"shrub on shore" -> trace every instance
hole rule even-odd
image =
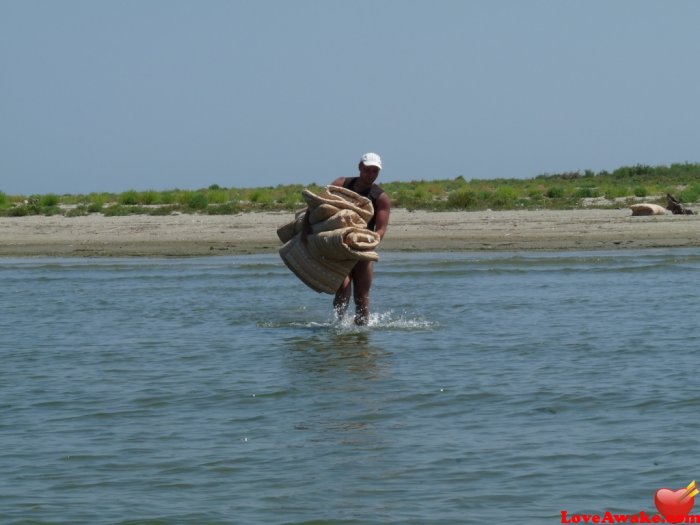
[[[210,215],[234,215],[240,213],[241,209],[239,205],[235,203],[227,203],[225,204],[221,204],[211,205],[207,208],[206,213]]]
[[[447,206],[454,209],[470,210],[477,204],[477,198],[475,192],[467,188],[461,188],[449,193],[447,200]]]
[[[57,207],[60,201],[59,197],[52,193],[47,194],[38,197],[38,203],[40,206],[49,208],[53,207]]]
[[[665,203],[665,193],[672,193],[684,204],[694,204],[700,199],[700,164],[684,163],[656,167],[641,165],[620,167],[612,172],[604,171],[595,174],[591,170],[540,175],[529,179],[466,179],[461,175],[453,179],[381,183],[395,207],[439,211],[443,210],[528,209],[573,209],[584,206],[607,207],[626,206],[636,198]],[[282,210],[293,211],[305,206],[302,196],[303,185],[295,184],[253,188],[226,188],[213,183],[209,187],[196,190],[139,191],[132,189],[119,194],[99,193],[59,196],[52,193],[30,197],[10,196],[0,192],[0,215],[13,216],[62,213],[73,216],[101,213],[110,216],[133,214],[165,215],[176,212],[187,213],[230,214],[253,211]],[[312,183],[307,189],[317,193],[322,187]]]
[[[185,192],[182,197],[181,204],[185,205],[188,209],[193,210],[201,211],[206,209],[209,205],[209,201],[207,195],[202,192]]]
[[[119,204],[127,206],[131,206],[135,205],[140,204],[139,194],[134,190],[128,190],[120,195],[118,199]]]
[[[679,194],[679,200],[686,203],[693,202],[697,202],[700,197],[700,183],[693,183],[687,187],[682,190]]]

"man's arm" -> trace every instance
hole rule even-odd
[[[302,223],[302,228],[300,234],[301,241],[305,246],[308,242],[308,237],[312,232],[311,224],[309,220],[310,210],[308,206],[305,212],[304,217]]]
[[[389,223],[390,211],[390,200],[386,192],[383,192],[378,198],[375,213],[375,231],[380,235],[380,239],[384,237]]]
[[[331,185],[336,186],[338,186],[342,187],[345,181],[345,177],[341,177],[336,179],[331,183]]]

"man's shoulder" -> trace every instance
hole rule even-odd
[[[378,198],[383,195],[387,195],[384,189],[378,185],[377,184],[373,184],[371,189],[370,191],[371,195],[375,198]]]
[[[381,204],[387,207],[387,209],[390,205],[390,199],[388,195],[381,187],[377,186],[376,187],[378,190],[374,197],[377,203],[377,204]]]

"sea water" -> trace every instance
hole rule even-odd
[[[661,486],[676,490],[700,476],[699,459],[700,249],[542,253],[384,253],[376,267],[368,327],[333,319],[330,296],[309,291],[275,255],[177,259],[0,259],[0,524],[403,524],[562,523],[562,514],[655,513],[653,495]]]

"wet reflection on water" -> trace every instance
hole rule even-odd
[[[372,334],[366,330],[344,330],[324,329],[302,336],[287,337],[283,342],[283,348],[288,350],[286,357],[290,377],[289,381],[303,397],[303,405],[314,409],[300,411],[294,425],[295,430],[307,432],[306,440],[310,443],[333,443],[366,449],[381,446],[385,441],[381,421],[386,413],[384,380],[390,377],[390,362],[391,354],[372,341]]]
[[[290,350],[289,357],[292,368],[308,374],[337,374],[341,375],[347,372],[360,374],[367,378],[379,377],[387,365],[387,359],[390,354],[377,344],[371,341],[371,334],[364,330],[348,331],[340,331],[326,330],[317,332],[304,336],[293,336],[284,340],[283,347]]]

